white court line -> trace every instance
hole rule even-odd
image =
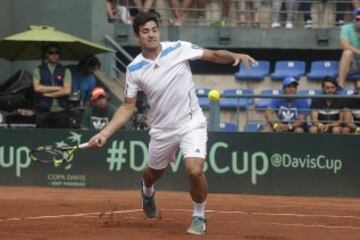
[[[281,223],[273,222],[269,222],[267,223],[260,223],[260,224],[269,225],[280,225],[287,226],[304,227],[322,228],[333,229],[347,229],[356,230],[360,230],[360,227],[358,227],[347,225],[331,225],[313,224],[307,224],[289,223]],[[258,222],[253,222],[251,223],[258,224],[259,224]]]
[[[260,212],[256,212],[236,211],[232,211],[212,210],[206,210],[207,213],[211,213],[230,214],[234,214],[253,215],[274,216],[284,216],[303,217],[314,217],[333,218],[345,218],[356,219],[360,219],[360,216],[344,215],[335,215],[315,214],[302,214],[282,213],[276,213]],[[182,209],[160,209],[162,210],[171,211],[188,212],[192,212],[191,208],[190,210]]]
[[[141,209],[130,209],[132,210],[113,211],[102,212],[82,213],[69,214],[53,215],[37,216],[33,217],[13,218],[6,218],[0,219],[0,222],[12,221],[29,220],[51,219],[61,218],[74,217],[86,217],[100,215],[109,215],[114,213],[117,214],[121,214],[137,212],[141,212],[143,210]]]
[[[114,211],[101,212],[83,213],[68,214],[54,215],[50,215],[30,217],[16,218],[6,218],[0,219],[0,223],[3,222],[15,221],[28,220],[55,219],[59,218],[78,217],[95,217],[100,215],[121,214],[140,212],[142,212],[142,209],[128,209],[130,210]],[[335,218],[346,218],[359,219],[359,216],[331,215],[313,215],[301,214],[279,213],[256,212],[234,211],[210,210],[205,211],[209,213],[232,214],[254,215],[273,216],[281,216],[304,217],[312,217]],[[270,222],[266,223],[254,222],[250,222],[255,224],[276,225],[288,226],[303,227],[310,227],[340,229],[344,229],[359,230],[360,227],[358,227],[347,225],[331,225],[311,224],[289,223],[284,223]],[[164,208],[166,209],[161,209],[162,211],[177,212],[192,212],[192,209],[168,209]]]

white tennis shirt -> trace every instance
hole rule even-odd
[[[190,66],[188,61],[201,58],[204,51],[203,49],[189,42],[181,41],[175,42],[161,42],[161,51],[155,60],[147,59],[140,53],[129,65],[127,69],[126,80],[127,84],[125,96],[131,98],[136,96],[138,91],[143,91],[147,97],[148,103],[150,107],[148,114],[148,121],[152,128],[174,128],[190,120],[195,116],[200,117],[205,121],[205,118],[199,105],[195,90],[195,86],[192,77]]]

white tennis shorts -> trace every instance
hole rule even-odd
[[[152,128],[149,133],[151,138],[149,146],[149,160],[148,165],[150,168],[158,170],[166,168],[171,161],[175,159],[177,151],[180,149],[184,158],[191,157],[206,158],[207,130],[207,123],[203,116],[194,118],[185,124],[177,128],[166,129]]]

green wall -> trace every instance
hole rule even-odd
[[[360,189],[357,184],[360,182],[359,135],[307,134],[234,133],[210,132],[207,148],[208,154],[205,166],[205,173],[208,180],[210,192],[218,192],[281,195],[334,196],[360,196]],[[35,146],[53,144],[72,145],[87,141],[95,132],[91,131],[43,129],[0,129],[0,185],[22,185],[64,187],[79,187],[102,188],[137,189],[142,169],[146,166],[148,158],[148,145],[149,137],[146,131],[119,131],[100,149],[79,150],[73,158],[69,160],[65,166],[57,167],[33,162],[26,156],[30,148]],[[189,187],[182,159],[182,155],[178,153],[167,169],[166,176],[157,183],[157,189],[187,191]]]

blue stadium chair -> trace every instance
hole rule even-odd
[[[235,78],[236,80],[255,81],[259,81],[263,80],[265,76],[269,75],[270,71],[270,62],[268,61],[258,61],[258,65],[250,65],[249,69],[245,69],[245,68],[244,64],[240,63],[239,71],[235,73]]]
[[[354,90],[352,89],[343,89],[339,91],[338,94],[345,96],[349,95],[353,95],[354,94]]]
[[[303,61],[277,61],[275,64],[275,69],[273,73],[271,75],[271,79],[274,80],[279,80],[281,81],[286,77],[290,76],[298,79],[305,74],[305,62]]]
[[[221,122],[219,126],[219,131],[226,132],[235,132],[237,131],[237,127],[236,124],[232,123],[225,122]]]
[[[310,72],[306,75],[308,80],[313,81],[320,81],[326,76],[336,77],[338,72],[339,62],[337,61],[315,61],[311,63],[311,68]]]
[[[222,94],[222,98],[221,98],[219,103],[221,109],[234,109],[236,110],[238,108],[242,110],[246,109],[249,106],[253,104],[253,98],[239,98],[236,96],[247,95],[253,95],[253,90],[249,89],[225,89]]]
[[[322,90],[320,89],[300,89],[302,90],[298,90],[297,94],[303,96],[307,96],[322,95]],[[306,99],[308,103],[308,108],[310,109],[312,98],[306,98]]]
[[[356,81],[360,79],[360,74],[359,74],[353,73],[355,74],[348,74],[346,78],[348,81]]]
[[[247,122],[244,127],[244,132],[260,132],[260,128],[262,124],[259,122]]]
[[[255,104],[255,108],[258,110],[263,110],[267,108],[268,108],[269,104],[270,104],[271,98],[259,98],[258,102]],[[265,89],[267,90],[262,90],[260,93],[260,95],[277,95],[282,94],[282,90],[276,89]]]
[[[208,109],[210,104],[210,102],[207,96],[210,90],[211,89],[205,88],[199,88],[197,89],[196,90],[196,94],[198,97],[199,104],[202,109]]]

